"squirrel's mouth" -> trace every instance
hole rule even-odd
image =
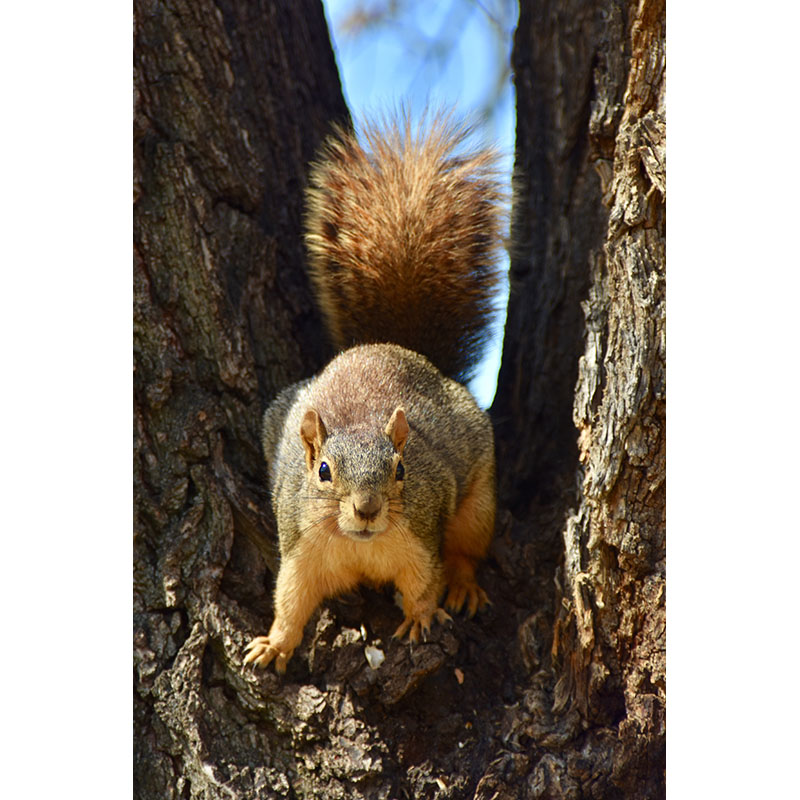
[[[369,515],[364,511],[359,512],[359,507],[349,500],[341,503],[337,520],[337,527],[343,535],[356,541],[367,541],[386,530],[388,522],[385,504],[381,504],[375,509],[370,509]]]
[[[345,529],[339,526],[340,533],[346,537],[356,541],[367,541],[378,535],[381,531],[369,529],[370,528],[354,529]]]

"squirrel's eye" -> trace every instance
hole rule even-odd
[[[404,477],[405,470],[402,462],[398,462],[396,470],[396,481],[403,481]]]
[[[319,477],[321,481],[331,481],[332,479],[331,471],[329,465],[325,462],[321,462],[319,469]]]

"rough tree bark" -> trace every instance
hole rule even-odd
[[[135,0],[134,421],[134,767],[137,798],[656,797],[664,793],[664,3],[523,2],[514,55],[518,97],[518,193],[508,328],[494,417],[497,429],[501,499],[497,537],[481,578],[495,605],[473,621],[460,620],[414,650],[388,639],[400,615],[390,597],[370,591],[325,605],[313,619],[285,677],[240,670],[243,645],[269,626],[276,543],[258,441],[259,418],[267,401],[285,384],[316,371],[330,355],[304,276],[300,229],[305,168],[331,121],[347,118],[320,4],[316,1]],[[368,641],[383,647],[387,661],[375,672],[362,653]]]
[[[518,194],[515,216],[517,252],[512,268],[512,294],[496,411],[503,461],[514,467],[502,487],[509,506],[522,516],[525,487],[548,492],[570,473],[576,439],[567,418],[578,428],[579,490],[577,506],[555,540],[544,524],[530,534],[538,544],[541,571],[556,578],[551,664],[559,677],[552,693],[549,673],[534,675],[525,697],[530,721],[516,720],[534,747],[516,763],[516,774],[527,773],[524,797],[659,797],[665,792],[665,100],[665,8],[663,0],[629,2],[557,2],[522,3],[514,53],[518,100]],[[542,630],[540,611],[520,629]],[[520,790],[516,783],[498,781],[510,797]],[[581,329],[584,355],[574,357]]]
[[[301,221],[305,168],[334,119],[348,119],[319,2],[252,2],[248,0],[134,0],[134,120],[134,472],[135,516],[134,541],[135,774],[137,797],[216,796],[239,751],[255,746],[249,734],[240,735],[237,715],[226,705],[224,683],[215,676],[221,662],[235,672],[240,640],[232,641],[231,630],[240,631],[234,595],[262,615],[270,613],[264,586],[265,565],[277,564],[258,432],[265,401],[285,385],[319,368],[330,355],[313,314],[310,293],[302,270]],[[270,781],[271,766],[263,763],[249,782]]]
[[[666,607],[666,340],[665,241],[666,143],[665,8],[664,0],[642,0],[608,19],[625,27],[630,54],[625,73],[606,72],[623,92],[620,112],[610,114],[609,83],[594,104],[589,126],[592,155],[603,183],[604,202],[610,210],[603,250],[593,262],[591,292],[584,306],[587,322],[586,350],[580,361],[574,409],[584,476],[580,509],[568,520],[564,536],[565,556],[560,610],[553,649],[563,663],[563,674],[556,688],[556,706],[575,700],[586,720],[615,735],[611,764],[611,781],[629,796],[660,797],[665,791]]]

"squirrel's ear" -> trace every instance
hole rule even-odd
[[[390,438],[397,452],[401,455],[403,451],[409,431],[409,427],[403,407],[397,407],[394,412],[385,430],[386,435]]]
[[[309,409],[304,416],[300,428],[300,434],[306,454],[306,462],[309,470],[313,469],[315,461],[320,451],[321,447],[327,436],[327,431],[321,418],[315,409]]]

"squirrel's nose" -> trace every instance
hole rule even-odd
[[[354,497],[353,502],[354,514],[356,518],[366,521],[373,521],[377,518],[382,506],[382,502],[380,496],[376,494],[363,494]]]

